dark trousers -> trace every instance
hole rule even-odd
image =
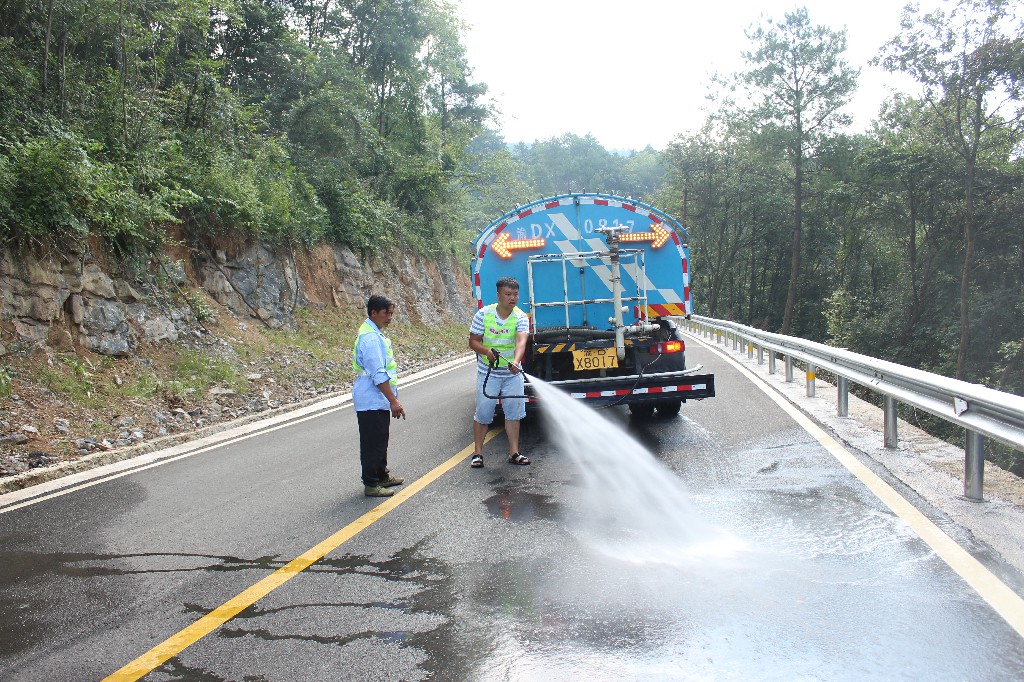
[[[387,467],[387,456],[391,415],[389,410],[368,410],[356,412],[358,423],[360,439],[360,458],[363,484],[367,486],[375,486],[388,478]]]

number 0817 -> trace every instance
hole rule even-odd
[[[615,348],[601,348],[599,349],[586,349],[573,351],[574,367],[574,371],[584,371],[616,368],[619,364]]]

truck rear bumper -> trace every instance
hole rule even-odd
[[[615,404],[652,403],[674,400],[685,401],[702,399],[715,396],[714,374],[697,375],[688,370],[681,372],[671,372],[639,376],[633,375],[581,380],[555,381],[550,384],[567,392],[570,396],[596,406]],[[527,383],[528,406],[537,406]]]

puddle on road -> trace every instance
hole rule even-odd
[[[523,523],[536,519],[550,519],[554,518],[557,507],[555,503],[550,502],[546,496],[510,490],[506,489],[487,499],[485,503],[492,516],[515,523]]]

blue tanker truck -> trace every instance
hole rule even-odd
[[[625,403],[636,416],[676,415],[684,401],[715,396],[714,374],[701,374],[701,366],[686,368],[685,343],[675,320],[692,314],[688,241],[685,229],[672,216],[634,199],[598,193],[570,193],[541,199],[516,208],[491,222],[474,240],[472,274],[478,308],[495,301],[495,282],[503,276],[514,276],[521,284],[519,307],[530,316],[531,332],[523,369],[598,408]],[[528,406],[536,406],[527,383]]]

